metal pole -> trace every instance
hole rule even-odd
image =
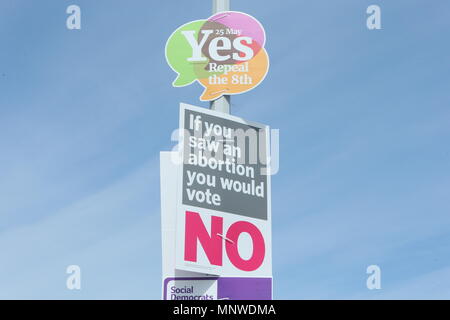
[[[213,110],[225,113],[230,114],[230,111],[231,99],[229,95],[225,95],[223,96],[210,102],[210,109]],[[227,11],[231,10],[230,9],[230,0],[212,0],[213,4],[213,14],[220,12]]]

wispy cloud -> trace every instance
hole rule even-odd
[[[0,293],[3,298],[44,298],[72,297],[65,287],[65,268],[70,264],[80,264],[85,277],[83,297],[98,297],[98,292],[103,292],[109,297],[124,297],[123,287],[130,288],[128,280],[136,282],[140,278],[143,285],[158,279],[160,268],[154,261],[160,256],[159,203],[153,200],[158,193],[159,171],[158,161],[152,160],[144,166],[102,190],[40,220],[28,225],[9,229],[0,234],[0,250],[2,254],[2,262],[0,266],[1,288]],[[131,265],[148,268],[148,272],[142,272],[138,275],[130,271]],[[136,297],[146,292],[146,288],[135,287],[136,291],[127,293]],[[147,291],[146,297],[155,297],[155,291]],[[113,269],[117,272],[117,279],[113,278]],[[99,283],[103,283],[104,287],[99,289]],[[102,270],[106,271],[102,278]],[[98,289],[93,291],[88,288]]]

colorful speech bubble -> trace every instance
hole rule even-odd
[[[252,89],[260,83],[264,78],[267,72],[268,60],[268,56],[265,50],[263,49],[252,59],[243,63],[232,65],[234,70],[213,77],[199,79],[199,82],[206,88],[200,98],[203,101],[208,101],[216,99],[223,95],[230,95],[243,93]],[[225,68],[230,65],[224,65]],[[246,70],[252,70],[250,72]]]
[[[171,67],[178,75],[172,85],[176,87],[189,85],[197,80],[205,89],[200,98],[203,102],[216,99],[223,95],[239,94],[251,90],[261,83],[268,71],[269,65],[269,59],[265,47],[265,33],[261,24],[254,18],[244,13],[230,11],[216,14],[206,20],[197,20],[181,26],[170,36],[166,44],[166,60]]]
[[[189,85],[196,80],[198,71],[206,67],[207,62],[195,64],[187,60],[192,54],[192,49],[190,45],[186,40],[183,31],[195,31],[197,34],[206,21],[204,20],[197,20],[183,25],[173,32],[166,44],[166,59],[171,68],[178,73],[178,77],[173,81],[173,86],[177,87]]]

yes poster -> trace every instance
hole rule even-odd
[[[264,28],[253,16],[240,12],[229,11],[218,13],[204,20],[198,20],[187,23],[179,27],[169,38],[166,44],[166,59],[171,68],[178,74],[172,85],[178,87],[189,85],[196,81],[203,86],[204,90],[200,97],[201,101],[208,101],[216,99],[224,95],[233,95],[249,91],[259,85],[265,77],[269,68],[269,58],[265,48],[266,38]]]

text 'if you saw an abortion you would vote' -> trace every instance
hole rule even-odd
[[[246,200],[262,199],[261,204],[265,212],[265,201],[267,189],[266,173],[266,134],[265,130],[210,115],[201,114],[191,111],[186,113],[185,118],[183,159],[184,163],[183,184],[184,188],[183,203],[192,204],[233,212],[240,209]]]

